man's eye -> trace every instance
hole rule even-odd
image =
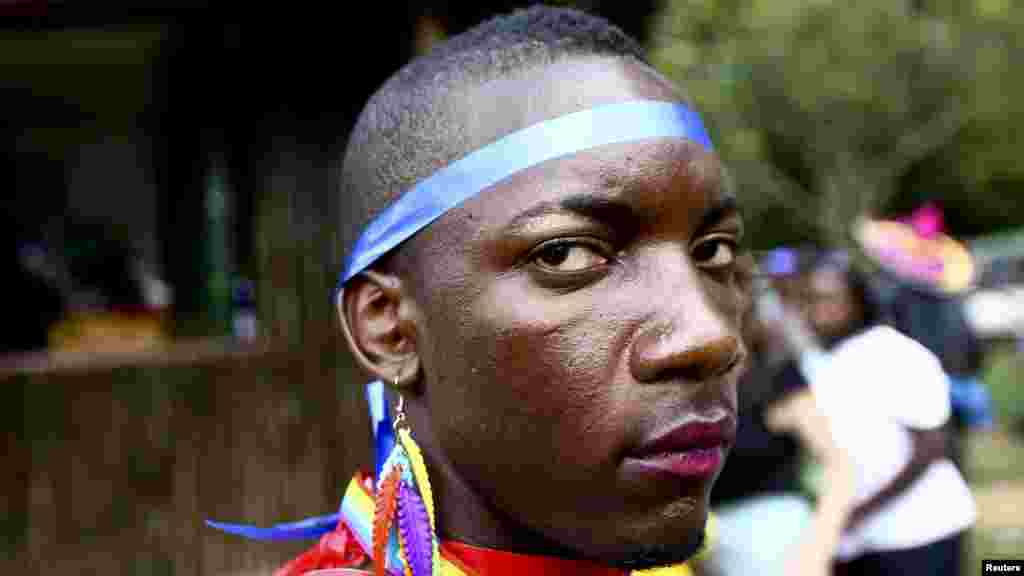
[[[731,238],[718,236],[709,238],[695,245],[692,251],[693,258],[697,267],[704,269],[715,270],[731,266],[735,263],[737,256],[737,242]]]
[[[532,260],[541,267],[551,271],[567,273],[584,271],[607,264],[609,259],[601,254],[598,248],[588,243],[572,240],[559,240],[542,245],[534,254]]]

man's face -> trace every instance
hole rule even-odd
[[[429,430],[420,430],[429,460],[455,474],[504,516],[556,544],[611,563],[690,546],[705,524],[708,495],[735,432],[736,384],[745,354],[738,330],[749,296],[736,260],[742,225],[731,196],[722,189],[718,157],[693,142],[661,139],[603,147],[533,167],[491,187],[447,214],[412,240],[407,253],[415,262],[411,289],[417,310],[417,346],[424,374],[423,394],[413,399],[429,417]],[[474,118],[484,142],[535,122],[603,104],[638,99],[677,101],[671,86],[640,67],[603,60],[573,60],[474,89],[465,99],[467,118]],[[665,432],[678,434],[661,445]]]
[[[853,296],[842,272],[830,267],[824,267],[809,274],[807,282],[807,316],[816,333],[830,343],[848,333],[853,323],[856,309]]]

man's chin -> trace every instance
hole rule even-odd
[[[709,513],[706,493],[703,498],[695,495],[674,499],[649,511],[650,516],[620,525],[627,530],[619,531],[619,545],[612,554],[605,555],[613,566],[630,570],[637,570],[678,564],[687,561],[698,553],[704,543],[706,525]]]
[[[687,531],[684,539],[668,544],[636,544],[621,552],[618,557],[610,560],[608,564],[628,571],[649,569],[683,563],[697,554],[703,545],[705,537],[704,528]]]

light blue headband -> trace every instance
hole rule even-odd
[[[680,103],[652,101],[634,101],[623,103],[606,105],[573,113],[527,127],[475,151],[424,179],[376,216],[366,227],[347,260],[339,281],[338,290],[349,280],[398,245],[462,202],[510,176],[546,161],[605,145],[657,138],[684,138],[698,143],[713,151],[713,147],[699,115],[692,108]]]

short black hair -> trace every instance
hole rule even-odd
[[[858,332],[882,323],[885,319],[885,310],[877,289],[868,275],[853,264],[845,253],[827,252],[822,252],[814,255],[814,260],[809,271],[811,273],[827,269],[833,269],[841,273],[857,307],[860,315],[850,329],[854,332]]]
[[[491,19],[438,45],[430,52],[411,61],[394,75],[370,98],[350,134],[341,169],[341,243],[344,255],[348,255],[362,230],[383,208],[418,182],[444,166],[471,152],[467,129],[445,102],[445,96],[456,89],[477,86],[496,78],[575,56],[605,56],[635,61],[650,66],[639,43],[606,20],[574,9],[546,6],[536,6]]]

